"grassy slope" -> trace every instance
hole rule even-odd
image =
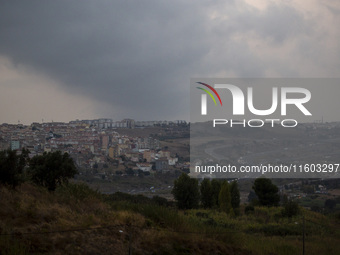
[[[280,217],[280,208],[257,208],[252,215],[243,215],[233,218],[215,210],[190,210],[183,212],[170,208],[155,205],[140,197],[132,197],[103,196],[89,189],[85,186],[72,184],[68,187],[61,188],[53,194],[42,189],[25,183],[14,192],[3,187],[0,190],[0,254],[45,254],[128,254],[129,245],[133,250],[133,254],[297,254],[302,253],[302,221],[301,216],[291,219],[284,219]],[[339,221],[316,213],[305,211],[306,223],[306,254],[336,254],[340,249]],[[54,232],[68,229],[83,229],[82,231]],[[24,233],[41,232],[46,234],[26,234]],[[90,230],[85,228],[97,228]]]

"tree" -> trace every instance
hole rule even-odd
[[[256,194],[259,200],[259,204],[265,206],[278,206],[280,199],[280,197],[278,193],[278,188],[277,186],[273,184],[271,180],[266,178],[259,178],[255,180],[253,187],[252,187]]]
[[[212,194],[212,188],[211,183],[209,179],[204,179],[201,184],[200,186],[201,200],[202,206],[205,208],[211,208],[213,204]]]
[[[331,210],[333,210],[336,206],[336,202],[337,204],[336,200],[332,199],[327,199],[325,202],[325,208]]]
[[[8,149],[9,150],[1,151],[0,154],[0,183],[10,185],[13,189],[23,181],[23,171],[28,161],[29,157],[28,158],[29,150],[25,149],[22,149],[22,151],[20,155],[16,155],[17,151]]]
[[[220,180],[213,179],[211,182],[212,192],[212,206],[215,207],[219,207],[219,194],[221,189],[222,183]]]
[[[239,208],[240,204],[240,192],[238,187],[238,183],[235,181],[234,180],[231,184],[230,190],[231,194],[231,204],[234,209]]]
[[[51,152],[36,156],[31,159],[29,165],[29,173],[33,182],[37,184],[48,188],[49,191],[54,191],[58,185],[60,185],[63,183],[67,183],[69,178],[73,178],[78,172],[72,158],[71,158],[67,152],[63,154],[59,151],[58,151],[51,153]]]
[[[225,212],[229,214],[229,213],[233,212],[231,202],[231,196],[230,189],[229,185],[227,181],[224,181],[224,182],[221,187],[221,189],[219,195],[219,201],[220,209]]]
[[[282,210],[282,214],[284,217],[288,217],[290,218],[294,216],[298,215],[300,210],[299,209],[298,203],[292,200],[287,200],[284,205],[284,209]]]
[[[182,173],[180,177],[174,181],[174,186],[172,192],[177,203],[179,209],[188,209],[197,208],[199,203],[199,190],[198,183],[197,179],[193,179],[188,176],[187,174],[183,173]]]

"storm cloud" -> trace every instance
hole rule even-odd
[[[0,56],[10,60],[14,67],[24,66],[33,72],[43,75],[56,82],[60,90],[71,95],[80,95],[105,105],[96,111],[96,116],[118,119],[128,117],[140,120],[189,119],[189,80],[193,77],[339,77],[340,59],[340,34],[336,25],[340,24],[338,3],[333,1],[326,1],[322,4],[315,1],[303,1],[309,8],[304,8],[289,1],[272,2],[263,6],[257,6],[239,1],[76,1],[2,1],[0,11]]]

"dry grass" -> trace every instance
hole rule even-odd
[[[128,254],[129,247],[133,250],[133,254],[238,254],[297,254],[301,253],[302,241],[300,233],[296,234],[292,232],[295,227],[298,231],[300,227],[294,223],[298,218],[290,220],[276,218],[281,208],[256,208],[254,215],[242,215],[238,217],[230,217],[223,213],[211,210],[192,210],[184,212],[179,212],[171,208],[142,203],[127,201],[104,201],[102,195],[84,185],[74,184],[58,189],[55,193],[51,193],[41,188],[28,184],[24,184],[15,191],[0,186],[0,254]],[[318,213],[306,212],[307,227],[306,248],[309,254],[336,254],[340,250],[339,233],[338,225],[331,219]],[[290,230],[291,234],[281,236],[279,230]],[[83,229],[80,231],[61,231],[73,229]],[[46,233],[44,234],[26,234],[28,233]]]

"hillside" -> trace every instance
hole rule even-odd
[[[0,254],[128,254],[130,248],[133,254],[302,254],[302,214],[291,219],[280,217],[280,208],[266,208],[256,207],[254,212],[245,216],[243,207],[239,217],[231,217],[216,210],[195,210],[179,211],[175,209],[174,205],[159,197],[151,199],[141,196],[133,196],[122,193],[118,193],[111,195],[102,195],[82,184],[72,184],[58,188],[53,194],[42,188],[25,183],[15,190],[4,187],[0,187]],[[340,249],[340,227],[339,219],[308,211],[303,211],[306,221],[306,254],[336,254]]]

